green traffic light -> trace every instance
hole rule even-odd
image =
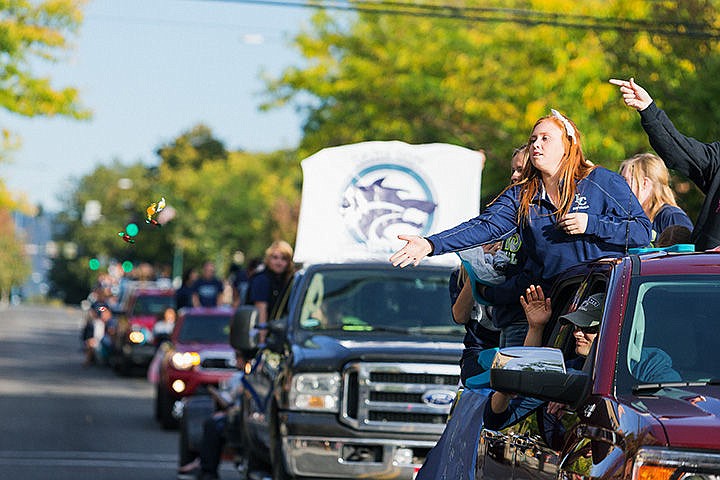
[[[99,260],[95,258],[91,258],[88,263],[89,265],[90,270],[95,271],[99,269],[100,268],[100,264]]]
[[[139,230],[138,226],[134,223],[129,223],[126,227],[125,231],[129,236],[133,237],[137,235],[139,231]]]
[[[128,273],[133,270],[133,263],[130,261],[124,261],[122,264],[122,268],[125,273]]]

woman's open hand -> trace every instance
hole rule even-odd
[[[399,266],[402,268],[411,264],[417,266],[423,258],[432,252],[432,247],[429,241],[423,237],[414,235],[398,235],[398,238],[407,242],[405,246],[392,255],[389,260],[392,262],[393,266]]]

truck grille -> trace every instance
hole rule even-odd
[[[376,431],[396,431],[418,433],[442,433],[459,381],[459,369],[458,365],[378,363],[354,363],[348,365],[343,373],[343,396],[341,406],[341,421],[359,430]]]
[[[236,363],[235,355],[233,352],[221,351],[206,351],[201,353],[201,360],[200,367],[201,369],[212,370],[235,369]]]
[[[232,362],[228,359],[220,358],[207,358],[201,361],[201,368],[206,369],[227,369],[235,367],[234,362]]]

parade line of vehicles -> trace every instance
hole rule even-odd
[[[185,335],[179,318],[163,363],[156,413],[167,427],[180,420],[180,456],[187,459],[199,445],[203,422],[216,408],[203,386],[221,387],[235,369],[235,351],[246,360],[243,391],[229,424],[226,457],[237,463],[240,478],[304,479],[343,478],[411,479],[442,432],[457,391],[463,330],[451,321],[448,282],[455,256],[432,259],[415,268],[395,269],[387,260],[397,233],[437,231],[472,216],[479,206],[469,201],[469,212],[454,207],[469,200],[451,196],[469,188],[479,200],[479,187],[448,182],[434,184],[427,178],[445,178],[422,154],[429,152],[446,172],[473,171],[478,153],[437,144],[423,153],[399,142],[371,142],[325,150],[303,162],[304,183],[295,259],[301,266],[265,327],[257,324],[257,310],[249,305],[206,320],[212,335]],[[477,446],[476,479],[585,478],[703,480],[720,480],[720,342],[714,333],[720,307],[720,252],[697,253],[677,249],[629,252],[626,256],[579,265],[562,275],[551,292],[553,315],[545,330],[543,347],[501,349],[490,372],[492,388],[565,405],[560,420],[551,427],[542,408],[499,431],[483,429]],[[581,370],[565,368],[575,355],[572,326],[557,320],[595,293],[605,293],[604,311],[596,340]],[[672,381],[643,381],[642,370],[670,367],[676,375]],[[467,165],[449,167],[443,154],[467,160]],[[208,312],[189,310],[180,317],[203,316]],[[267,331],[266,343],[258,344],[259,330]]]

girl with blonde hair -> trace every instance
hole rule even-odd
[[[652,223],[651,241],[655,242],[663,231],[668,227],[674,225],[684,226],[692,232],[693,224],[687,214],[677,206],[674,194],[669,185],[669,172],[662,159],[652,153],[642,153],[627,159],[620,165],[620,173],[625,179],[633,192],[637,197],[646,214]]]
[[[247,295],[247,304],[254,305],[258,310],[258,324],[264,327],[269,318],[288,285],[294,272],[294,265],[292,260],[293,250],[288,242],[281,240],[276,240],[265,250],[264,269],[250,278]],[[265,332],[261,332],[260,339],[262,344],[265,338]]]
[[[505,239],[517,231],[527,252],[529,273],[544,285],[549,285],[558,274],[575,264],[605,256],[620,256],[630,247],[644,247],[650,243],[650,222],[632,191],[620,175],[607,169],[595,166],[583,156],[581,144],[581,135],[576,125],[559,112],[552,110],[550,114],[539,119],[534,126],[528,142],[529,160],[524,167],[522,179],[505,190],[477,217],[452,228],[425,238],[414,235],[398,235],[406,244],[391,257],[390,261],[396,266],[416,265],[426,256],[458,251]]]

